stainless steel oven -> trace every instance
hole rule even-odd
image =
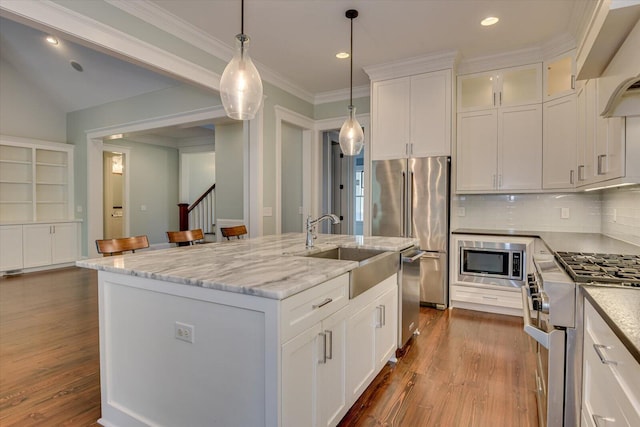
[[[462,240],[458,240],[459,268],[457,281],[521,287],[526,276],[526,244],[520,243],[494,242]]]
[[[571,364],[576,362],[575,358],[576,330],[575,324],[576,286],[572,279],[562,270],[551,255],[534,257],[535,272],[529,275],[526,285],[522,289],[524,331],[535,341],[536,351],[536,393],[539,427],[573,426],[578,422],[574,415],[573,404],[576,400],[577,389],[573,380],[575,373]]]

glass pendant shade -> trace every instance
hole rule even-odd
[[[339,142],[342,153],[347,156],[354,156],[359,154],[364,145],[364,134],[361,126],[355,116],[355,107],[351,105],[349,107],[349,116],[341,127],[339,135]]]
[[[227,115],[232,119],[241,120],[249,120],[254,118],[261,105],[263,96],[263,88],[261,78],[248,53],[248,49],[249,37],[243,34],[236,35],[236,42],[237,50],[232,59],[226,67],[221,77],[220,86],[220,93],[222,102]]]

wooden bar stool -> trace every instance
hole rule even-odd
[[[174,243],[178,246],[185,246],[192,245],[204,239],[204,235],[202,229],[193,229],[195,230],[173,231],[168,231],[167,236],[170,243]]]
[[[238,225],[240,226],[228,227],[220,228],[220,230],[224,238],[225,237],[229,241],[231,237],[235,237],[240,240],[243,236],[248,234],[247,230],[245,225]]]
[[[110,239],[96,240],[97,251],[105,256],[120,255],[124,252],[129,251],[133,253],[138,249],[144,249],[149,247],[148,239],[146,235],[122,238]]]

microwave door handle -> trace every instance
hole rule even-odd
[[[528,295],[526,286],[521,288],[522,295],[523,313],[524,331],[536,341],[549,350],[550,340],[550,334],[538,328],[531,323],[531,320]]]

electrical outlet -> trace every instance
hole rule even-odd
[[[466,213],[466,208],[464,207],[458,207],[457,210],[457,216],[460,217],[465,217]]]
[[[195,326],[179,322],[175,322],[174,330],[176,339],[184,341],[190,343],[194,343],[194,327]]]
[[[617,222],[617,209],[614,208],[613,211],[613,216],[612,214],[613,218],[612,219],[614,223]]]
[[[141,211],[145,211],[147,210],[147,206],[145,205],[141,205],[140,208]]]
[[[561,208],[561,217],[562,219],[566,219],[570,218],[570,212],[569,208]]]

